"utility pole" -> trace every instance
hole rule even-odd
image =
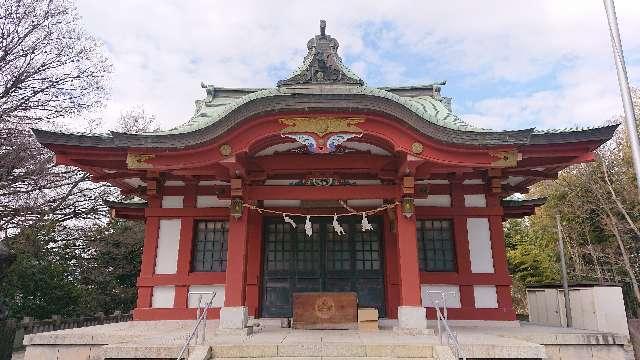
[[[640,144],[638,138],[638,133],[636,127],[636,122],[632,99],[630,90],[618,25],[614,2],[614,0],[603,0],[605,9],[607,16],[611,39],[614,59],[617,71],[617,76],[623,104],[626,122],[626,128],[632,152],[632,157],[639,197],[640,195]]]
[[[566,323],[565,327],[572,327],[572,317],[571,310],[569,289],[568,284],[568,279],[566,265],[565,260],[563,240],[560,219],[560,215],[556,215],[556,219],[558,236],[558,247],[560,258],[562,278],[563,283]]]

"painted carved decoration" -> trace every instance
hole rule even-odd
[[[336,151],[338,145],[339,145],[345,141],[354,137],[359,137],[363,134],[343,133],[333,135],[328,138],[327,143],[328,152],[332,153]]]
[[[343,179],[329,178],[306,178],[306,179],[294,181],[288,184],[294,186],[335,186],[354,185],[354,182],[347,180]]]
[[[361,117],[349,117],[345,118],[335,117],[319,116],[317,117],[299,117],[283,118],[279,119],[280,123],[288,126],[281,130],[281,134],[294,133],[313,133],[320,137],[330,133],[344,132],[349,133],[361,133],[364,131],[355,125],[366,121]]]
[[[153,164],[146,162],[152,159],[156,156],[152,154],[134,154],[128,153],[126,161],[128,169],[148,169],[153,168]]]
[[[280,124],[287,126],[281,130],[281,135],[295,140],[305,146],[309,153],[330,153],[335,152],[340,144],[349,139],[362,136],[363,130],[356,125],[365,122],[364,118],[358,117],[349,117],[343,118],[339,117],[320,116],[316,117],[300,117],[282,118],[278,120]]]
[[[301,144],[303,144],[310,153],[316,153],[318,147],[316,141],[313,136],[305,134],[283,134],[282,136],[294,139],[295,140]]]

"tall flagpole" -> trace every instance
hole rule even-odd
[[[626,123],[626,128],[632,152],[633,167],[635,171],[638,194],[640,197],[640,146],[638,138],[638,133],[636,127],[636,121],[626,69],[620,37],[615,9],[614,0],[603,0],[607,16],[612,44],[614,59],[616,65],[618,81],[624,108]]]

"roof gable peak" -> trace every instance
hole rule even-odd
[[[326,33],[326,20],[320,20],[320,34],[315,36],[309,40],[307,44],[308,52],[304,59],[303,63],[289,78],[278,81],[278,87],[305,84],[335,84],[364,85],[364,81],[342,63],[342,60],[337,51],[339,44],[337,40]]]

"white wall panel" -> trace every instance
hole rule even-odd
[[[208,292],[215,291],[215,297],[212,304],[212,308],[220,308],[224,306],[225,294],[225,288],[223,284],[221,285],[193,285],[189,286],[189,292]],[[199,295],[197,294],[188,294],[188,307],[193,308],[197,307]],[[211,295],[202,295],[203,307],[210,299]]]
[[[154,286],[152,293],[152,308],[173,308],[174,303],[175,291],[175,286]]]
[[[301,200],[264,200],[263,203],[265,208],[270,207],[300,207],[301,205]]]
[[[382,199],[356,199],[354,200],[347,200],[347,205],[351,207],[381,207],[384,203]]]
[[[496,287],[492,285],[473,285],[474,292],[475,306],[477,308],[496,308],[498,307]]]
[[[422,284],[421,287],[422,307],[434,307],[432,300],[437,300],[441,299],[441,295],[436,293],[427,293],[430,291],[440,291],[445,293],[445,297],[446,303],[447,308],[461,308],[459,285],[437,284]]]
[[[491,246],[489,222],[487,218],[467,218],[467,228],[469,244],[471,267],[472,273],[493,273],[494,270]]]
[[[231,201],[227,199],[220,199],[214,195],[200,195],[196,197],[196,208],[221,207],[229,207]]]
[[[183,206],[184,196],[163,196],[162,199],[162,208],[183,208]]]
[[[170,180],[165,182],[165,186],[185,186],[185,182],[184,181],[176,180]]]
[[[451,195],[428,195],[427,198],[419,199],[415,199],[415,206],[423,206],[446,207],[451,207]]]
[[[175,274],[177,269],[177,265],[179,241],[180,235],[181,223],[181,219],[162,219],[159,223],[159,232],[157,250],[155,268],[155,274]]]
[[[467,194],[469,195],[464,195],[465,208],[466,207],[486,207],[486,198],[484,194]]]

